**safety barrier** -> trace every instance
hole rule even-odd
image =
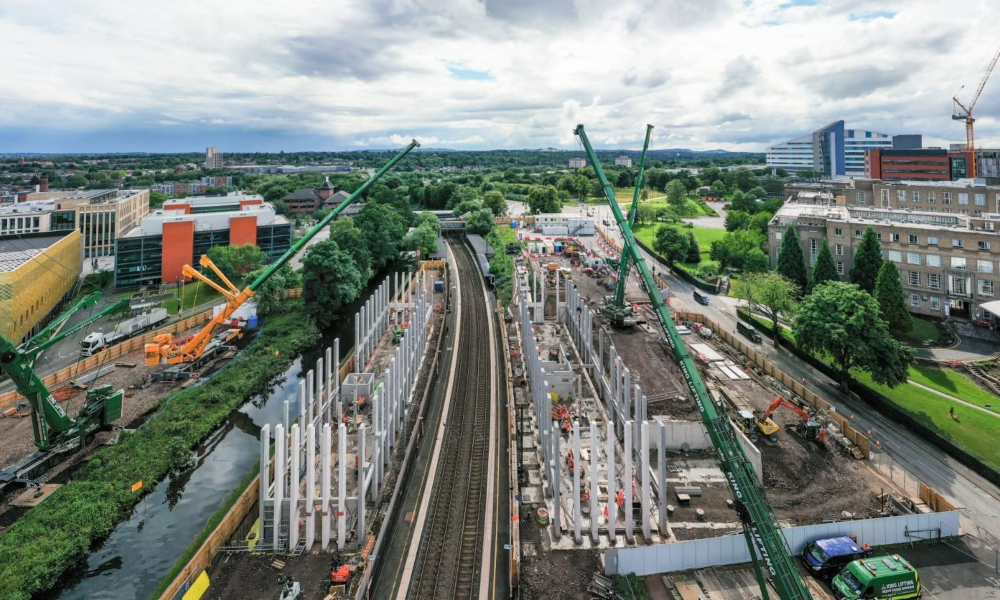
[[[520,540],[519,531],[520,495],[518,473],[519,456],[517,438],[517,421],[516,417],[513,384],[513,375],[511,371],[511,361],[507,358],[513,356],[510,349],[506,332],[502,303],[498,301],[496,307],[498,322],[502,332],[500,336],[503,348],[501,356],[505,357],[504,361],[506,376],[506,388],[508,428],[508,440],[510,515],[509,583],[512,596],[514,592],[519,586],[520,564]]]

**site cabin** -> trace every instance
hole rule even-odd
[[[881,600],[908,600],[922,597],[922,589],[918,572],[903,558],[898,555],[893,555],[855,560],[849,563],[833,580],[831,586],[838,600],[858,600],[862,599]]]
[[[693,289],[693,295],[694,299],[699,303],[706,306],[710,304],[710,297],[706,294],[697,289]]]
[[[858,544],[852,537],[843,536],[843,537],[820,539],[809,542],[802,550],[802,561],[808,572],[821,579],[828,580],[843,569],[850,562],[867,557],[871,554],[872,548],[866,544]]]
[[[758,331],[751,326],[739,320],[737,323],[737,331],[750,340],[755,343],[761,343],[762,339]]]

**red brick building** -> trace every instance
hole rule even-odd
[[[883,149],[870,149],[865,152],[865,175],[867,179],[891,181],[950,181],[968,177],[971,160],[971,153],[963,152],[950,152],[943,149],[911,149],[905,150]]]

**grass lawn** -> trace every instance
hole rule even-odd
[[[504,244],[514,243],[517,241],[516,236],[516,230],[508,226],[498,226],[493,228],[501,238]],[[493,249],[497,252],[501,252],[505,249]]]
[[[927,320],[916,317],[912,318],[913,327],[910,331],[902,335],[894,336],[901,342],[916,347],[923,347],[939,345],[943,345],[952,339],[950,333],[940,324]]]
[[[707,212],[703,206],[695,199],[687,198],[684,212],[681,216],[685,218],[694,218],[702,216],[717,216],[712,212]],[[641,205],[655,209],[665,209],[670,206],[665,197],[653,200],[649,200],[640,202]],[[618,198],[623,212],[627,212],[631,206],[631,195],[627,199],[620,196]]]
[[[996,432],[1000,423],[1000,419],[954,403],[934,393],[911,384],[905,384],[892,389],[874,383],[868,374],[856,371],[853,376],[856,380],[879,392],[890,400],[896,406],[946,439],[974,455],[993,469],[1000,470],[1000,453],[996,449]],[[949,415],[949,411],[954,406],[958,419],[952,419]]]
[[[195,302],[199,305],[222,297],[216,290],[200,282],[184,284],[182,295],[183,307],[186,311],[193,307]],[[174,292],[174,297],[163,302],[162,306],[167,309],[169,314],[177,314],[179,308],[175,289]]]
[[[722,239],[726,232],[725,230],[699,227],[687,228],[676,225],[660,224],[645,224],[636,226],[634,233],[637,238],[652,248],[657,227],[666,226],[674,227],[685,233],[690,232],[694,233],[695,237],[698,242],[702,257],[702,264],[711,260],[710,255],[711,243]]]
[[[954,369],[941,368],[930,365],[912,365],[909,370],[909,378],[914,381],[926,386],[959,398],[967,402],[986,408],[985,404],[990,404],[989,410],[1000,414],[1000,398],[979,387],[966,375]]]
[[[727,295],[734,298],[745,298],[746,296],[744,291],[745,287],[745,283],[741,280],[737,279],[733,277],[730,277],[730,289]]]

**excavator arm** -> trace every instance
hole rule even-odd
[[[796,413],[803,421],[807,421],[811,419],[810,415],[804,410],[790,401],[778,395],[763,415],[761,421],[767,421],[779,407],[784,407]]]
[[[766,572],[782,600],[811,600],[812,596],[798,574],[789,549],[776,518],[753,468],[727,418],[723,416],[709,394],[657,288],[651,273],[635,243],[632,231],[618,204],[613,190],[604,173],[581,124],[573,132],[579,136],[608,200],[624,240],[623,251],[635,264],[645,285],[652,306],[660,322],[667,343],[671,348],[698,407],[720,463],[740,512],[744,535],[752,557],[762,596],[768,599],[767,584],[762,573]]]

